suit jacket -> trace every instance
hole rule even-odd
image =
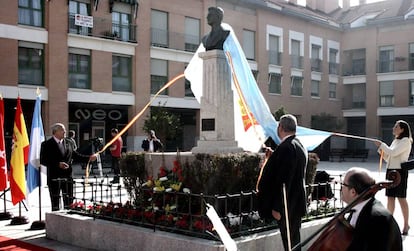
[[[353,234],[353,238],[347,251],[402,251],[402,241],[399,227],[394,218],[384,206],[379,201],[374,198],[372,198],[364,207],[361,211],[357,220]]]
[[[75,147],[72,142],[66,139],[63,139],[63,143],[65,147],[65,154],[62,154],[56,141],[53,137],[41,143],[40,160],[41,164],[47,167],[47,181],[49,185],[52,179],[61,178],[68,178],[72,177],[72,164],[74,158],[78,161],[85,162],[89,161],[89,156],[78,153],[75,149]],[[61,169],[59,166],[59,162],[64,162],[68,164],[69,168],[65,169]]]
[[[272,154],[263,168],[262,174],[258,184],[258,210],[261,217],[267,219],[273,219],[272,214],[272,210],[277,211],[284,215],[283,190],[283,184],[286,184],[286,189],[288,209],[288,214],[291,219],[304,216],[306,212],[306,197],[304,177],[307,163],[307,152],[295,135],[292,135],[284,140],[276,149]]]

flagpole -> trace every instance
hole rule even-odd
[[[45,229],[45,223],[42,219],[42,207],[41,198],[42,198],[41,194],[42,188],[41,190],[42,185],[41,178],[41,170],[42,166],[40,164],[39,166],[39,170],[38,174],[39,184],[39,220],[37,221],[33,221],[29,230],[41,230]]]
[[[32,158],[34,159],[40,158],[39,153],[40,155],[40,143],[44,140],[43,125],[41,117],[41,93],[39,88],[37,88],[36,93],[36,98],[35,109],[32,122],[31,143],[34,144],[33,142],[36,138],[38,140],[35,145],[38,147],[31,146],[31,152],[30,150],[31,155],[30,157],[32,162]],[[38,170],[37,175],[39,194],[38,200],[39,210],[39,220],[32,223],[30,230],[40,230],[45,229],[45,223],[42,219],[42,182],[41,180],[42,166],[39,161],[35,161],[35,163],[31,163],[31,167]],[[40,131],[40,135],[36,135],[33,131],[36,127]]]

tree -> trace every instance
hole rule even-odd
[[[273,116],[275,117],[276,121],[279,121],[280,117],[286,114],[288,114],[288,110],[287,112],[283,106],[281,106],[278,110],[274,112]]]
[[[327,131],[339,131],[344,126],[344,122],[336,117],[330,114],[324,113],[319,114],[321,115],[313,115],[311,118],[311,127],[315,129]]]
[[[160,104],[157,106],[151,107],[151,110],[145,121],[142,129],[148,133],[152,130],[154,130],[157,136],[161,141],[164,145],[163,150],[166,150],[168,142],[175,142],[175,149],[178,145],[176,140],[181,133],[182,128],[180,118],[178,115],[171,112],[166,108]]]

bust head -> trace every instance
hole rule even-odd
[[[211,27],[211,32],[206,35],[202,38],[202,42],[207,51],[210,50],[218,49],[219,50],[223,50],[223,44],[225,40],[229,34],[229,31],[224,30],[221,26],[221,23],[223,19],[224,10],[219,7],[209,7],[208,10],[207,18],[207,22]]]
[[[207,22],[210,26],[222,24],[221,23],[223,19],[223,16],[224,12],[222,8],[218,7],[209,7],[208,9]]]

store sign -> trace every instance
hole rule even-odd
[[[106,111],[102,109],[91,110],[87,109],[77,109],[75,112],[75,117],[79,120],[86,120],[92,118],[95,120],[105,120],[108,118],[111,120],[115,120],[113,121],[120,120],[122,117],[122,113],[118,110],[112,110]]]
[[[75,14],[75,25],[84,27],[93,28],[93,16],[86,16],[78,14]]]

